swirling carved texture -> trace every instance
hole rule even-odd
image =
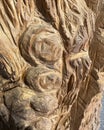
[[[0,130],[99,130],[99,116],[101,105],[101,101],[104,83],[103,79],[104,77],[104,12],[104,0],[32,0],[0,0]]]

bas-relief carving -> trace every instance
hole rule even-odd
[[[99,10],[92,1],[93,8],[89,7],[89,3],[87,3],[83,0],[79,1],[65,0],[62,1],[58,0],[54,1],[40,0],[1,0],[0,7],[0,99],[0,130],[66,130],[89,129],[93,129],[94,130],[98,128],[98,123],[93,126],[93,119],[96,117],[89,118],[95,109],[96,104],[88,117],[86,114],[92,104],[96,103],[100,104],[101,96],[101,81],[103,70],[102,66],[98,68],[97,62],[97,57],[100,53],[96,53],[97,49],[93,47],[96,38],[96,35],[93,39],[93,31],[96,32],[100,25],[95,28],[95,26],[98,21],[96,16],[103,17],[98,14],[94,15],[94,10]],[[86,125],[86,122],[91,122],[89,125]],[[100,56],[103,57],[103,54]],[[91,127],[88,126],[92,125]]]

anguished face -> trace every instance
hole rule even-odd
[[[44,128],[44,130],[49,130],[52,126],[52,122],[51,118],[46,117],[52,114],[57,110],[58,106],[58,104],[57,93],[61,86],[62,82],[62,62],[63,48],[62,41],[60,35],[52,26],[46,25],[37,25],[33,24],[29,26],[19,38],[18,47],[14,46],[16,45],[11,45],[10,40],[6,41],[1,38],[2,41],[0,45],[1,49],[1,54],[0,59],[1,63],[0,66],[2,79],[6,82],[1,84],[2,91],[5,91],[4,96],[5,107],[3,103],[3,107],[5,108],[4,114],[6,115],[6,120],[9,124],[9,118],[8,112],[11,111],[11,115],[13,119],[13,130],[18,128],[19,129],[25,129],[31,126],[34,130],[36,128],[41,130],[40,126]],[[45,122],[49,123],[48,127],[47,125],[46,127]]]
[[[96,77],[91,78],[90,75],[93,70],[92,63],[89,57],[89,53],[88,51],[93,32],[95,22],[94,20],[95,16],[91,9],[88,8],[84,0],[16,0],[0,0],[0,103],[0,130],[54,130],[59,129],[66,130],[67,127],[72,130],[76,130],[78,129],[84,114],[84,111],[87,105],[95,94],[99,92],[99,88],[93,87],[92,88],[93,84],[98,87],[96,81],[98,78],[98,76],[94,69],[94,73],[96,73]],[[94,51],[91,51],[92,56],[93,58]],[[93,89],[96,91],[89,91]]]

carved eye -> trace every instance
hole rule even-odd
[[[22,37],[21,35],[20,44],[19,42],[20,51],[22,55],[25,59],[27,61],[32,65],[43,64],[53,64],[62,57],[62,53],[63,49],[62,45],[62,41],[59,34],[58,33],[58,32],[51,27],[50,26],[47,30],[47,27],[41,27],[37,29],[35,26],[31,26],[33,27],[29,27],[23,35]]]
[[[58,45],[49,39],[41,39],[43,40],[34,42],[32,49],[33,54],[37,59],[38,57],[40,61],[45,62],[54,62],[58,60],[59,60],[62,55],[62,48]]]
[[[50,73],[50,74],[43,75],[38,78],[39,82],[38,80],[40,86],[44,89],[50,89],[48,90],[56,89],[60,88],[61,84],[61,80],[62,80],[59,75],[58,75],[54,73]]]
[[[32,67],[28,69],[25,76],[25,82],[28,86],[36,91],[40,91],[51,90],[60,88],[62,80],[62,79],[59,74],[46,68],[42,67]]]

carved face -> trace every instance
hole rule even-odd
[[[67,128],[73,130],[78,130],[82,120],[84,113],[84,111],[94,95],[100,91],[96,82],[98,78],[97,72],[93,69],[98,67],[97,61],[99,61],[104,58],[95,60],[94,56],[95,56],[92,45],[91,52],[92,59],[94,58],[94,62],[91,67],[91,62],[88,51],[94,28],[93,27],[95,24],[95,15],[87,6],[84,0],[40,0],[0,0],[0,130],[66,130]],[[103,66],[103,62],[101,62],[101,66]],[[92,71],[95,75],[93,76]],[[101,58],[103,55],[101,53]]]
[[[62,55],[63,51],[62,42],[61,38],[57,31],[50,26],[39,26],[31,25],[33,26],[29,26],[25,33],[24,33],[20,39],[19,43],[20,49],[21,54],[24,58],[32,67],[29,67],[25,73],[24,78],[25,82],[28,86],[36,91],[40,91],[40,92],[44,91],[48,90],[47,91],[56,89],[57,91],[60,87],[62,82]],[[53,38],[54,36],[54,40]]]
[[[1,72],[2,77],[5,73],[4,79],[9,80],[9,82],[6,81],[5,86],[4,84],[2,88],[4,92],[5,90],[5,102],[7,106],[7,107],[10,111],[12,105],[12,115],[14,118],[14,123],[15,127],[19,128],[23,126],[24,128],[30,127],[32,122],[33,124],[33,128],[37,127],[37,129],[41,129],[42,126],[45,130],[49,130],[50,129],[41,122],[49,122],[49,126],[48,127],[52,128],[52,123],[50,119],[45,118],[45,116],[47,116],[52,113],[54,113],[58,106],[58,100],[56,96],[57,93],[61,86],[62,82],[62,61],[63,47],[61,38],[58,32],[51,26],[39,25],[37,25],[33,24],[35,25],[30,25],[22,35],[19,40],[18,44],[19,46],[19,50],[17,53],[12,50],[11,46],[9,46],[10,52],[7,51],[5,43],[1,44],[0,45],[2,48],[1,52],[2,50],[1,57],[1,66],[2,74]],[[14,55],[19,55],[20,59],[22,58],[21,63],[19,63],[18,59],[13,58],[12,60],[15,60],[17,64],[16,68],[14,67],[12,63],[8,57],[11,56],[16,56]],[[18,64],[23,65],[19,68]],[[18,67],[18,73],[17,73],[15,72]],[[12,65],[12,66],[9,65],[10,61]],[[5,49],[1,46],[4,46],[5,44]],[[5,55],[5,50],[6,49],[7,52]],[[18,75],[17,74],[19,73],[22,73]],[[7,48],[9,44],[10,43],[8,43]],[[42,116],[44,117],[39,117]],[[36,124],[34,123],[37,122]]]

